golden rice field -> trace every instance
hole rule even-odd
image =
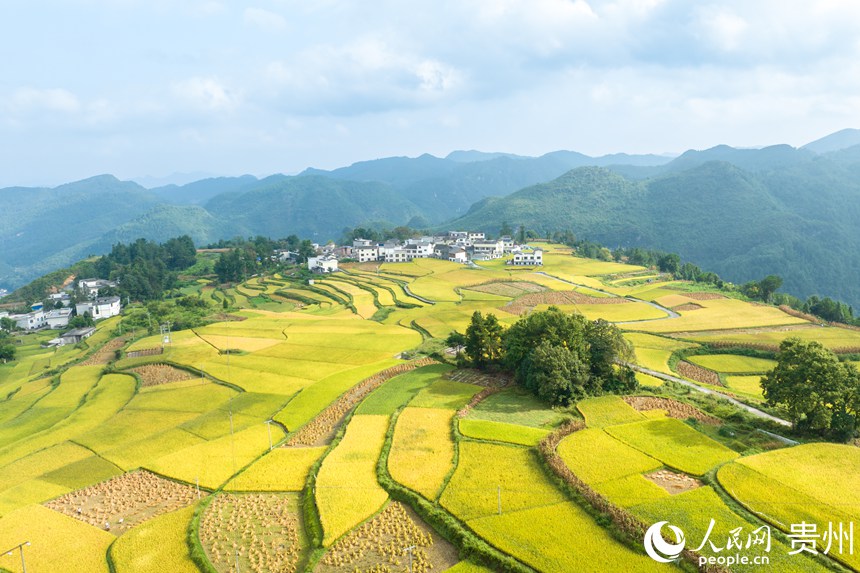
[[[300,502],[306,494],[318,511],[324,547],[354,547],[348,541],[379,517],[389,497],[375,474],[393,413],[401,411],[392,432],[387,468],[394,480],[418,492],[494,546],[539,571],[655,571],[661,567],[619,542],[549,479],[535,452],[536,444],[577,411],[550,407],[518,386],[507,387],[456,415],[482,388],[468,375],[447,379],[451,365],[428,366],[387,380],[357,404],[341,440],[328,447],[278,447],[290,436],[364,380],[405,361],[399,355],[418,348],[426,334],[443,339],[453,330],[464,332],[474,311],[496,314],[504,326],[519,318],[502,307],[531,292],[574,290],[591,297],[631,296],[681,308],[678,320],[644,303],[569,305],[589,317],[630,323],[624,327],[640,365],[666,372],[672,352],[706,342],[776,345],[787,336],[799,336],[838,349],[860,348],[860,331],[812,325],[774,308],[682,291],[684,283],[664,281],[644,268],[572,257],[570,249],[545,244],[545,268],[513,268],[501,260],[480,262],[478,269],[432,259],[403,264],[350,265],[350,274],[321,278],[316,291],[292,277],[254,278],[244,284],[218,288],[199,282],[184,293],[230,304],[229,321],[216,314],[208,325],[172,333],[170,344],[138,332],[124,351],[153,350],[146,356],[114,358],[120,317],[100,322],[95,335],[80,345],[51,349],[40,347],[53,333],[19,336],[18,361],[0,365],[0,550],[30,539],[26,552],[28,571],[117,571],[197,571],[187,544],[194,506],[155,516],[145,511],[109,532],[49,508],[84,492],[108,490],[117,479],[141,468],[151,469],[190,491],[199,481],[203,497],[223,488],[205,526],[195,530],[220,571],[232,571],[231,542],[244,547],[241,566],[262,570],[275,561],[295,569],[311,556]],[[562,440],[557,452],[572,471],[607,499],[644,519],[677,522],[696,541],[713,514],[718,536],[747,523],[708,486],[673,495],[646,477],[663,466],[700,476],[719,466],[716,483],[743,506],[778,526],[792,520],[860,520],[855,482],[860,469],[854,447],[813,444],[742,457],[692,427],[659,411],[639,413],[617,396],[582,400],[576,407],[589,427]],[[736,355],[690,356],[690,362],[721,373],[729,392],[760,400],[759,377],[773,362]],[[820,566],[807,559],[787,559],[783,543],[773,564],[781,571],[818,571]],[[284,506],[291,517],[276,531],[256,519]],[[264,535],[290,546],[288,559],[258,542]],[[464,560],[449,570],[458,573],[486,573],[490,570]],[[140,385],[130,371],[143,366],[158,385]],[[2,555],[0,569],[19,572],[19,557]],[[310,472],[321,459],[313,491],[304,491]],[[430,306],[408,295],[403,287],[438,303]],[[658,385],[662,382],[639,373],[641,384]],[[304,304],[281,304],[281,296],[305,300]],[[351,297],[357,313],[335,301]],[[382,553],[403,561],[401,555],[387,547]],[[339,571],[337,562],[317,571]],[[398,301],[418,305],[414,308],[395,307]],[[378,304],[387,309],[373,320]],[[184,375],[169,380],[178,367]]]
[[[688,361],[698,365],[718,372],[731,374],[736,373],[763,373],[773,369],[776,365],[776,361],[772,360],[738,355],[722,354],[714,355],[699,355],[688,357]]]
[[[324,544],[328,545],[379,510],[388,498],[386,491],[378,484],[376,476],[376,462],[381,451],[389,420],[388,416],[374,415],[355,415],[350,422],[343,439],[325,459],[317,477],[315,495],[324,533]]]
[[[393,479],[431,499],[435,499],[443,484],[445,478],[453,467],[455,446],[452,435],[452,421],[454,410],[445,409],[408,407],[404,409],[398,417],[388,461],[389,471]]]
[[[588,426],[601,428],[607,426],[644,420],[643,415],[629,405],[620,397],[616,395],[608,395],[579,401],[576,406],[585,419]]]
[[[111,548],[110,556],[117,573],[158,573],[164,571],[165,564],[169,562],[171,571],[178,573],[195,573],[199,570],[190,557],[187,540],[187,532],[195,506],[191,506],[159,516],[132,529],[118,538]]]
[[[738,457],[738,453],[727,448],[679,420],[672,418],[659,418],[639,422],[607,427],[606,432],[617,439],[647,455],[659,460],[669,467],[694,475],[702,475],[715,466]]]

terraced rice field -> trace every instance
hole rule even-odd
[[[693,475],[702,475],[715,466],[738,457],[737,453],[716,442],[677,419],[671,418],[664,418],[607,427],[606,430],[611,436],[648,455],[659,460],[668,466]]]
[[[388,460],[389,471],[393,479],[420,493],[429,499],[435,499],[453,466],[455,451],[451,425],[455,410],[411,407],[403,410],[397,420],[391,449]]]
[[[776,365],[776,361],[765,359],[745,356],[725,354],[719,354],[715,355],[698,355],[689,357],[688,360],[693,363],[698,365],[718,372],[731,374],[738,373],[763,373],[773,369]]]

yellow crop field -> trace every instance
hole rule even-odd
[[[695,475],[702,475],[715,466],[738,457],[738,453],[727,448],[679,420],[672,418],[659,418],[646,421],[608,427],[604,429],[613,437],[648,455],[661,461],[670,467]]]
[[[594,489],[616,505],[623,507],[628,507],[667,497],[671,495],[663,488],[639,474],[632,474],[627,476],[591,485]]]
[[[593,484],[614,480],[633,474],[641,474],[661,467],[663,463],[619,441],[600,429],[595,428],[578,431],[565,438],[558,446],[558,454],[569,468],[586,483]]]
[[[733,299],[696,300],[703,308],[689,311],[681,311],[678,318],[638,323],[627,327],[648,332],[678,332],[733,329],[801,324],[810,324],[803,319],[791,316],[772,306],[759,305]]]
[[[610,322],[627,322],[646,321],[667,317],[666,313],[643,302],[628,302],[621,304],[588,304],[566,305],[555,305],[565,312],[580,313],[591,321],[601,318]],[[536,312],[545,310],[551,305],[541,304],[535,307]]]
[[[202,413],[219,407],[238,393],[234,390],[225,386],[214,384],[203,384],[190,387],[173,389],[168,391],[137,394],[126,407],[127,410],[143,410],[189,412],[195,412]]]
[[[133,410],[124,409],[110,419],[76,440],[81,444],[99,453],[106,451],[176,427],[199,415],[194,412],[183,412],[161,411]]]
[[[606,530],[598,525],[583,509],[571,502],[557,504],[488,516],[467,522],[469,526],[496,546],[540,571],[587,571],[597,573],[623,571],[638,572],[669,571],[673,569],[671,565],[661,565],[615,540]]]
[[[649,522],[666,521],[683,529],[689,544],[696,548],[704,538],[712,519],[714,526],[709,538],[717,547],[724,548],[734,529],[740,528],[741,538],[745,543],[747,535],[760,526],[746,521],[731,510],[713,490],[710,486],[703,486],[686,492],[637,505],[632,508],[633,512]],[[751,559],[756,556],[767,555],[770,560],[768,568],[774,571],[780,571],[804,573],[823,573],[830,570],[803,555],[787,555],[791,548],[774,537],[771,550],[766,553],[761,546],[752,546],[742,552]],[[763,569],[760,565],[734,565],[731,571],[746,572],[754,572]],[[700,551],[704,556],[720,555],[707,546]]]
[[[197,573],[198,569],[190,557],[187,539],[187,532],[195,506],[191,506],[159,516],[130,530],[117,539],[111,549],[111,557],[117,573],[160,573],[165,571],[165,564],[169,564],[170,572],[175,573]]]
[[[265,424],[261,423],[218,439],[193,445],[166,455],[147,465],[148,468],[160,474],[194,484],[198,478],[201,486],[209,488],[215,488],[221,485],[237,471],[252,461],[269,448],[268,430]],[[271,430],[273,442],[283,438],[284,434],[278,426],[273,426]]]
[[[30,541],[32,545],[24,548],[28,571],[39,572],[74,571],[97,573],[109,571],[106,556],[107,549],[116,538],[114,535],[91,526],[83,522],[38,505],[30,505],[3,516],[0,520],[0,545],[4,549],[15,546],[23,541]],[[15,573],[21,573],[21,562],[17,551],[10,556],[4,553],[0,555],[0,566]]]
[[[469,520],[498,513],[499,498],[500,496],[503,513],[514,512],[529,508],[563,502],[565,496],[551,484],[530,450],[521,447],[469,441],[460,441],[459,462],[456,470],[440,498],[441,504],[460,519]]]
[[[304,486],[310,468],[324,453],[327,447],[311,447],[307,448],[287,447],[280,447],[267,454],[229,482],[224,489],[228,491],[300,491]]]
[[[66,487],[40,479],[27,480],[0,492],[0,517],[25,506],[44,502],[67,493],[72,490]]]
[[[730,390],[759,400],[763,400],[761,384],[761,375],[739,376],[732,375],[725,377],[726,384]]]
[[[206,342],[216,347],[221,350],[240,350],[250,352],[255,352],[282,343],[283,339],[255,337],[216,335],[217,334],[207,334],[203,328],[199,332],[202,339]]]
[[[742,458],[738,462],[764,475],[812,498],[823,504],[835,506],[852,513],[856,517],[860,517],[860,490],[856,486],[856,476],[860,475],[860,449],[849,445],[826,443],[813,443],[778,450]]]
[[[350,422],[343,439],[325,459],[316,480],[316,498],[324,533],[323,545],[329,545],[360,522],[374,514],[388,500],[388,495],[376,480],[376,464],[382,449],[389,422],[388,416],[374,415],[354,415]]]
[[[762,373],[773,369],[776,365],[776,361],[765,359],[745,356],[726,354],[717,354],[713,355],[698,355],[689,357],[688,361],[698,365],[718,372],[727,373]]]
[[[613,395],[600,396],[579,401],[576,406],[585,419],[588,426],[601,428],[607,426],[644,420],[643,415],[625,402],[621,397]]]
[[[465,436],[481,440],[499,441],[528,446],[535,446],[551,432],[547,430],[508,423],[476,419],[460,419],[458,425],[460,432]]]
[[[125,470],[129,470],[149,464],[164,456],[200,443],[205,442],[202,438],[178,428],[172,428],[162,432],[146,436],[136,440],[127,441],[122,444],[98,453],[106,459]]]
[[[451,425],[454,411],[446,409],[422,408],[409,407],[404,409],[398,418],[388,461],[389,470],[393,479],[433,500],[442,486],[445,478],[451,469],[454,461],[454,447]]]
[[[79,445],[65,442],[52,447],[32,453],[0,468],[0,491],[7,489],[17,484],[55,470],[67,465],[90,457],[92,453]]]
[[[637,332],[633,333],[624,333],[625,338],[633,345],[637,363],[642,366],[654,370],[667,373],[672,373],[667,363],[671,355],[675,350],[694,347],[698,345],[659,336]]]
[[[710,334],[693,337],[696,341],[707,342],[729,342],[769,344],[776,348],[782,340],[791,337],[797,337],[806,341],[816,341],[831,349],[847,348],[852,349],[860,347],[860,332],[843,328],[799,325],[796,329],[785,329],[761,330],[745,333]]]

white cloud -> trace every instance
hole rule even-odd
[[[175,96],[195,106],[200,106],[210,111],[228,111],[236,108],[240,102],[240,96],[224,87],[218,80],[210,77],[193,77],[173,84],[172,89]]]
[[[10,97],[6,99],[6,106],[9,111],[14,113],[45,112],[77,113],[81,108],[81,104],[77,96],[68,90],[59,88],[43,89],[28,87],[23,87],[14,91]]]
[[[287,22],[285,18],[279,14],[268,10],[254,7],[244,9],[243,18],[245,24],[265,30],[272,31],[279,31],[287,28]]]

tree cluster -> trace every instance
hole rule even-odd
[[[841,440],[847,440],[856,435],[860,418],[860,373],[852,364],[840,362],[837,356],[818,342],[789,338],[781,343],[777,359],[777,366],[761,380],[762,390],[768,404],[784,408],[790,421],[799,432]]]
[[[165,291],[174,287],[177,273],[190,267],[196,263],[196,248],[191,238],[183,235],[160,244],[144,239],[139,239],[129,244],[118,243],[113,246],[111,252],[97,260],[95,264],[95,276],[99,278],[115,280],[119,283],[118,292],[120,296],[143,301],[160,299]]]
[[[12,343],[10,333],[15,325],[15,323],[6,317],[3,317],[0,321],[0,363],[5,363],[14,360],[16,352],[16,349]]]
[[[618,364],[630,359],[633,352],[617,327],[603,320],[589,321],[580,315],[565,313],[553,305],[546,311],[529,313],[505,331],[492,313],[485,316],[475,311],[465,335],[465,353],[471,363],[479,369],[494,364],[514,373],[518,382],[542,398],[554,404],[566,405],[586,396],[630,391],[638,387],[634,374],[628,367]]]

